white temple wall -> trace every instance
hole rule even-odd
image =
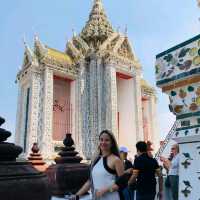
[[[20,143],[21,126],[22,122],[22,112],[21,112],[23,108],[23,91],[20,83],[19,82],[18,91],[18,95],[17,106],[16,121],[16,126],[15,139],[15,143],[19,145]]]
[[[117,94],[118,98],[117,98],[119,117],[119,135],[118,139],[120,147],[121,146],[125,146],[129,149],[130,153],[130,155],[134,155],[136,151],[135,150],[136,132],[137,128],[136,125],[136,121],[135,110],[135,106],[134,89],[133,78],[129,79],[125,79],[117,78]]]
[[[29,118],[30,106],[30,102],[28,108],[27,106],[27,92],[29,87],[29,101],[30,99],[31,88],[30,81],[30,77],[28,73],[27,73],[22,80],[19,81],[19,89],[20,93],[19,98],[19,103],[17,109],[18,110],[17,117],[16,131],[15,136],[15,140],[16,144],[22,147],[24,151],[24,146],[27,142],[27,140],[29,129]],[[22,157],[24,156],[24,153],[23,153],[19,156]],[[25,124],[26,126],[26,134],[25,132]],[[25,133],[26,135],[26,142],[25,141]],[[26,116],[27,118],[27,123],[26,120]]]
[[[17,125],[19,125],[17,130],[16,131],[15,137],[16,139],[16,144],[19,145],[24,148],[24,144],[23,140],[24,134],[25,118],[25,114],[26,102],[26,91],[27,91],[24,86],[21,85],[20,88],[21,86],[21,104],[20,109],[17,115],[17,121],[18,119],[17,123],[20,123]]]

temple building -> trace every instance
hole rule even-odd
[[[16,134],[16,143],[24,147],[24,155],[29,155],[33,143],[37,142],[44,158],[52,159],[59,148],[66,133],[71,133],[77,147],[76,147],[87,159],[91,157],[97,148],[98,138],[99,133],[104,129],[109,129],[113,131],[119,144],[127,147],[133,156],[135,152],[135,143],[140,140],[149,140],[153,142],[155,150],[159,145],[159,136],[156,121],[156,98],[155,91],[142,77],[142,68],[129,42],[127,35],[114,30],[105,13],[101,0],[94,0],[93,6],[86,25],[78,35],[74,35],[66,44],[66,48],[64,52],[54,49],[42,43],[38,36],[35,36],[34,43],[34,47],[32,50],[25,42],[25,48],[23,64],[21,69],[17,75],[17,81],[19,86]]]

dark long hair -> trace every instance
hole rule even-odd
[[[107,130],[104,130],[100,132],[99,139],[99,141],[102,134],[106,134],[110,137],[111,143],[111,150],[110,148],[111,153],[120,158],[119,149],[114,135],[111,131]],[[101,149],[99,147],[99,155],[102,155]]]

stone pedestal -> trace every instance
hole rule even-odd
[[[66,194],[75,193],[79,190],[89,177],[89,169],[88,165],[81,163],[82,158],[76,155],[79,153],[75,151],[73,138],[72,140],[71,135],[72,134],[66,134],[66,137],[63,142],[64,146],[59,154],[59,155],[55,160],[56,164],[49,167],[46,172],[48,176],[51,188],[52,194],[55,196],[62,196]]]
[[[22,152],[22,148],[14,144],[5,142],[6,139],[12,134],[4,129],[0,128],[0,198],[3,200],[28,200],[26,199],[33,200],[49,200],[51,199],[48,185],[47,178],[44,174],[37,171],[30,163],[26,162],[17,162],[16,159],[21,152]],[[0,126],[5,120],[0,117]]]
[[[200,35],[195,37],[164,52],[158,55],[157,56],[156,70],[157,82],[158,87],[162,88],[162,91],[168,94],[170,102],[169,107],[170,111],[176,115],[176,119],[179,125],[176,129],[176,132],[173,139],[179,144],[180,148],[179,191],[179,199],[182,200],[188,200],[186,199],[196,200],[200,199],[199,184],[200,186],[200,161],[199,163],[200,155]]]

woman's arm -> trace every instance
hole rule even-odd
[[[88,192],[90,188],[90,180],[87,180],[87,181],[76,194],[76,195],[80,197],[81,196]]]
[[[116,159],[115,163],[114,167],[115,165],[115,169],[117,173],[118,178],[119,177],[122,176],[124,173],[124,167],[123,163],[120,159]]]

